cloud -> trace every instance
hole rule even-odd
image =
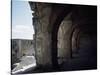
[[[34,30],[32,26],[33,25],[13,25],[12,28],[12,36],[13,40],[15,38],[19,39],[17,38],[22,39],[33,39]]]

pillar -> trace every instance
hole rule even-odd
[[[51,8],[49,4],[45,3],[47,4],[43,3],[35,3],[35,7],[35,10],[32,11],[34,11],[33,16],[33,23],[35,30],[35,53],[36,61],[37,65],[46,66],[50,66],[52,64],[51,57],[51,33],[47,30],[49,30],[49,16],[51,12]],[[32,6],[32,3],[30,5],[32,9],[33,4]]]

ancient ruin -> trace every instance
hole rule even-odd
[[[35,43],[35,54],[36,62],[38,67],[42,66],[44,70],[42,71],[47,71],[46,69],[52,68],[53,71],[66,70],[70,70],[89,69],[96,69],[97,67],[97,7],[95,6],[81,5],[63,4],[52,3],[34,2],[29,2],[33,17],[32,16],[33,21],[33,25],[35,30],[35,39],[34,37]]]

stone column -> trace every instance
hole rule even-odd
[[[37,35],[36,40],[36,56],[37,64],[42,65],[50,65],[51,63],[51,42],[50,38],[51,40],[51,35],[47,32],[43,33],[41,33]]]
[[[36,3],[35,6],[36,4],[35,10],[33,16],[33,24],[35,28],[35,54],[37,65],[46,66],[48,66],[52,64],[51,57],[51,33],[48,31],[50,27],[49,26],[49,17],[51,13],[51,8],[49,4],[48,3],[44,4],[46,3]],[[32,4],[31,7],[32,9]]]

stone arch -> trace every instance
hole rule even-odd
[[[69,49],[68,41],[66,37],[65,39],[65,36],[69,36],[69,30],[72,26],[72,23],[71,14],[70,12],[67,16],[66,15],[60,25],[58,32],[58,60],[59,64],[61,64],[65,61],[70,58],[70,54],[68,53]],[[67,34],[66,35],[66,33],[67,33]],[[60,38],[59,39],[59,37],[60,37]]]
[[[77,50],[75,51],[78,52],[78,48],[79,48],[78,43],[79,42],[79,37],[82,30],[80,30],[85,27],[86,28],[85,26],[87,25],[84,25],[84,23],[83,24],[80,23],[80,24],[72,24],[72,26],[69,28],[69,31],[66,32],[63,36],[64,36],[64,39],[66,39],[66,43],[64,43],[65,47],[68,52],[68,54],[66,54],[68,57],[67,58],[72,58],[72,55],[73,55],[73,49],[72,49],[72,38],[73,38],[73,36],[75,36],[76,37],[76,42],[75,42],[75,45]],[[66,48],[67,45],[68,45],[68,48]],[[74,35],[74,34],[76,34]],[[68,54],[70,54],[68,55]],[[76,31],[76,32],[75,32]],[[66,36],[67,35],[67,36]],[[76,36],[75,35],[76,35]],[[65,57],[66,57],[66,56]],[[65,61],[66,61],[66,60]]]
[[[55,68],[57,68],[58,64],[57,57],[57,35],[59,27],[61,22],[64,18],[72,9],[72,7],[68,5],[68,6],[63,5],[65,4],[58,5],[60,4],[56,4],[42,3],[36,3],[35,6],[36,4],[35,8],[36,6],[35,14],[32,15],[34,15],[33,20],[35,24],[32,25],[35,25],[35,43],[36,55],[37,65],[46,65],[44,66],[51,64],[53,64],[51,65]],[[71,10],[66,10],[66,8],[70,9]],[[35,10],[32,8],[31,6],[32,10]],[[42,22],[41,23],[41,24],[38,23]],[[35,18],[35,22],[34,20]],[[48,55],[48,59],[47,57]]]
[[[79,41],[80,29],[75,29],[73,32],[72,37],[72,41],[71,39],[72,45],[71,43],[72,47],[71,45],[72,49],[72,58],[75,57],[75,56],[78,52],[79,47],[78,43]]]
[[[75,24],[73,28],[72,29],[72,33],[71,31],[70,38],[68,39],[71,39],[73,36],[76,29],[80,29],[78,30],[80,31],[76,32],[76,38],[77,36],[76,42],[77,52],[76,50],[77,54],[76,54],[77,56],[79,49],[80,51],[80,40],[81,42],[80,38],[81,40],[81,35],[85,34],[86,35],[89,37],[91,36],[92,38],[91,34],[94,34],[96,32],[92,31],[94,30],[90,28],[94,28],[89,26],[93,23],[87,22],[89,23],[86,22],[82,24],[80,23],[81,24],[76,24],[76,27]],[[71,46],[72,56],[74,53],[73,52],[72,45],[73,44],[69,45]],[[87,43],[90,43],[88,41],[87,39]],[[70,44],[71,42],[72,44],[72,40],[69,40],[71,41]],[[90,38],[89,40],[91,40]],[[85,36],[85,38],[86,38],[86,37]],[[86,41],[86,40],[85,39],[85,41]],[[88,48],[88,47],[87,46],[87,48]],[[74,57],[74,56],[73,55],[73,57]]]
[[[66,7],[62,7],[61,8],[60,12],[61,10],[61,12],[57,14],[55,20],[52,25],[51,34],[52,34],[51,38],[52,42],[52,51],[51,49],[52,53],[51,52],[52,56],[52,63],[55,69],[56,68],[58,67],[58,56],[57,58],[58,54],[57,44],[58,42],[57,38],[58,34],[58,30],[60,26],[61,23],[66,16],[67,14],[68,16],[68,13],[73,9],[69,7],[67,7],[68,8],[71,10],[67,10],[66,11]],[[54,17],[55,17],[55,16],[54,15]]]
[[[34,22],[36,23],[35,27],[36,34],[35,36],[36,52],[36,56],[37,64],[40,65],[44,66],[48,65],[52,65],[52,66],[55,70],[59,68],[58,59],[58,51],[57,47],[58,41],[58,32],[61,25],[61,24],[66,16],[68,16],[69,13],[72,13],[71,17],[72,23],[72,24],[68,31],[64,30],[66,31],[64,35],[63,34],[64,38],[63,39],[67,41],[63,41],[64,43],[64,48],[65,48],[63,52],[63,56],[64,56],[66,60],[64,61],[68,61],[67,60],[72,58],[72,40],[73,34],[77,34],[76,38],[77,37],[79,38],[76,42],[78,46],[78,40],[80,39],[80,35],[78,34],[82,31],[81,29],[85,30],[83,29],[86,28],[82,26],[84,26],[84,23],[90,23],[87,21],[91,21],[90,22],[95,20],[96,22],[95,18],[90,18],[92,17],[90,16],[95,17],[91,15],[93,15],[94,14],[88,15],[92,12],[90,10],[88,14],[88,9],[84,8],[84,6],[82,6],[82,8],[79,6],[75,6],[73,10],[72,7],[73,9],[72,5],[59,4],[53,3],[55,4],[51,3],[53,4],[45,3],[37,3],[36,16],[32,19],[37,18],[37,24],[36,21]],[[78,29],[80,29],[79,33],[74,31]],[[66,48],[66,45],[68,45],[68,48]],[[41,21],[41,24],[38,23],[40,23]],[[87,12],[84,12],[85,11]]]

